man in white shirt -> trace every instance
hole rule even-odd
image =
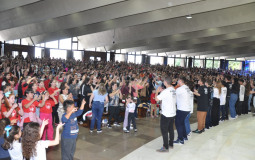
[[[187,78],[183,77],[178,79],[178,84],[180,87],[176,89],[177,110],[176,114],[175,123],[178,135],[178,137],[176,141],[173,142],[176,144],[184,144],[184,140],[188,140],[187,137],[185,125],[185,119],[190,112],[190,90],[188,86],[186,85],[185,84],[186,79]]]
[[[159,152],[169,152],[169,145],[171,149],[172,147],[173,149],[174,131],[173,127],[174,119],[174,118],[176,114],[176,94],[175,90],[171,84],[172,82],[170,77],[166,77],[164,81],[164,85],[167,87],[164,90],[160,87],[159,86],[156,92],[156,101],[162,101],[161,111],[162,111],[161,115],[160,124],[161,131],[163,139],[163,146],[162,148],[157,150]],[[168,132],[170,135],[170,141],[168,137],[168,136]],[[158,96],[159,92],[161,92],[160,95],[159,94]]]
[[[236,111],[237,115],[239,115],[240,116],[242,112],[242,106],[244,101],[245,87],[243,84],[244,84],[244,80],[243,79],[239,79],[239,81],[238,81],[240,85],[239,97],[239,101],[237,105]]]

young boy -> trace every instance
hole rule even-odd
[[[87,102],[83,99],[81,106],[79,110],[76,109],[74,105],[74,101],[70,100],[68,100],[64,101],[63,107],[66,113],[63,114],[62,119],[62,123],[65,123],[61,138],[61,152],[62,160],[69,160],[73,159],[76,147],[76,141],[78,134],[79,130],[77,121],[77,117],[81,115],[83,112],[84,107],[86,103]]]
[[[129,133],[131,120],[132,120],[133,128],[134,126],[134,131],[137,132],[137,130],[135,120],[135,113],[134,115],[136,104],[135,105],[134,100],[132,100],[131,96],[128,96],[127,100],[126,101],[127,108],[129,113],[128,114],[128,124],[126,129],[128,130],[125,130],[125,133]]]

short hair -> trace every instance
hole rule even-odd
[[[164,82],[165,80],[167,84],[170,85],[172,84],[172,79],[168,76],[169,77],[165,77]]]
[[[225,78],[229,81],[231,80],[231,76],[227,75]]]
[[[74,106],[74,101],[70,100],[65,100],[63,104],[63,107],[66,113],[68,107],[72,106],[73,104]]]
[[[30,93],[31,93],[35,92],[31,89],[33,88],[28,88],[25,92],[25,96]]]
[[[200,80],[204,85],[206,81],[205,78],[201,77]]]
[[[243,79],[239,79],[239,83],[240,82],[244,83],[244,80]]]
[[[180,77],[179,80],[181,80],[185,85],[187,81],[187,80],[184,76]]]

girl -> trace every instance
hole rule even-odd
[[[22,160],[23,158],[21,146],[21,142],[20,144],[19,140],[21,136],[21,131],[20,127],[19,127],[15,125],[8,128],[8,130],[6,130],[5,137],[6,137],[5,140],[4,144],[2,145],[5,150],[9,150],[8,151],[12,160]]]
[[[50,81],[50,89],[49,87],[48,91],[50,95],[50,96],[54,96],[57,101],[57,104],[51,109],[53,109],[52,116],[52,120],[53,124],[55,119],[55,124],[58,124],[59,122],[58,114],[57,112],[58,108],[58,104],[59,100],[58,101],[60,89],[58,89],[56,85],[57,83],[57,81],[53,79]]]
[[[45,128],[42,136],[42,140],[45,140],[46,138],[46,133],[47,131],[47,136],[49,140],[53,140],[53,134],[54,130],[53,132],[52,119],[52,107],[56,105],[57,102],[54,96],[52,96],[50,97],[54,100],[49,99],[49,93],[46,91],[42,93],[43,97],[44,101],[45,99],[45,104],[40,110],[40,118],[43,119],[48,119],[49,123]]]
[[[221,84],[222,85],[220,99],[220,107],[221,115],[220,122],[223,122],[225,119],[226,107],[225,105],[226,103],[227,89],[223,80]],[[220,117],[220,114],[219,115]]]
[[[62,94],[59,95],[59,107],[57,111],[58,112],[58,116],[61,123],[62,121],[61,122],[62,116],[65,112],[63,108],[63,104],[65,100],[73,100],[73,98],[72,94],[68,94],[68,87],[64,86],[62,86],[61,91]]]
[[[59,144],[59,131],[63,124],[61,123],[57,126],[55,140],[43,141],[45,140],[40,140],[44,129],[45,125],[47,125],[47,121],[43,121],[41,129],[39,124],[34,122],[29,123],[24,129],[21,143],[22,145],[22,153],[25,159],[27,160],[31,159],[38,160],[38,159],[42,160],[46,160],[46,148],[51,147],[49,146],[54,146]]]
[[[222,85],[220,81],[216,81],[218,82],[215,82],[213,90],[213,104],[211,114],[212,126],[217,126],[219,123],[219,117],[220,101],[221,91]]]
[[[104,107],[104,102],[107,103],[108,103],[108,94],[105,87],[103,83],[102,82],[99,86],[98,90],[94,90],[90,98],[90,102],[89,105],[90,109],[92,106],[92,117],[90,129],[91,134],[93,131],[96,119],[97,119],[97,133],[101,133],[102,132],[101,127],[101,121],[103,113]],[[92,104],[92,99],[93,101],[93,107]]]
[[[42,81],[38,81],[39,85],[37,89],[37,90],[40,94],[46,90],[44,86],[44,82]]]
[[[5,127],[9,125],[9,120],[7,119],[1,119],[0,122],[0,160],[11,160],[8,150],[5,149],[1,146],[3,145],[5,141],[4,136],[5,131]]]
[[[38,84],[36,83],[32,83],[30,84],[29,84],[28,88],[33,90],[34,96],[36,96],[34,95],[40,96],[40,92],[38,90],[37,92]],[[40,108],[38,107],[36,107],[36,113],[39,118],[40,115]]]
[[[137,132],[136,124],[135,119],[135,115],[134,111],[135,113],[136,103],[135,105],[134,101],[131,96],[128,96],[127,100],[126,98],[126,104],[128,112],[128,123],[127,127],[125,131],[125,133],[129,133],[130,127],[130,126],[131,120],[134,128],[134,132]]]
[[[2,105],[1,113],[2,112],[3,117],[9,118],[9,119],[11,123],[11,125],[14,125],[18,123],[19,120],[20,122],[20,116],[24,115],[23,114],[23,112],[22,105],[20,104],[15,103],[15,95],[13,93],[9,92],[5,93],[5,103],[6,104]]]

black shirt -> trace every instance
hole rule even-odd
[[[230,97],[230,92],[232,88],[232,83],[230,82],[226,82],[227,93],[227,97]]]
[[[207,111],[208,109],[209,102],[208,93],[208,89],[205,85],[203,86],[199,86],[198,91],[198,92],[200,95],[201,96],[197,96],[197,104],[198,108],[197,106],[197,111]]]

